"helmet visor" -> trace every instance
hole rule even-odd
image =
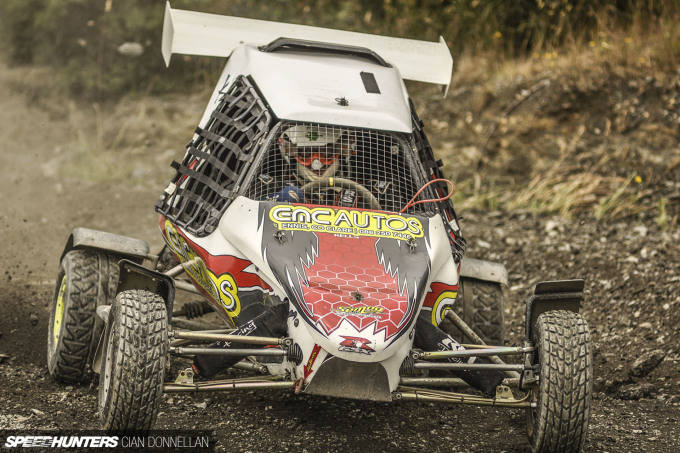
[[[319,160],[324,165],[330,165],[340,156],[340,152],[337,146],[333,144],[329,144],[321,147],[294,147],[296,148],[294,153],[292,153],[295,159],[301,164],[308,166],[312,164],[315,160]]]

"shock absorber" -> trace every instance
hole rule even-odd
[[[188,319],[198,318],[199,317],[212,312],[213,310],[212,306],[206,301],[199,300],[185,303],[182,308],[173,312],[173,316],[184,316]]]

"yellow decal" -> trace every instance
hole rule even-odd
[[[230,317],[237,317],[241,310],[241,305],[238,296],[238,288],[234,279],[231,275],[227,273],[217,276],[211,271],[207,267],[203,261],[187,243],[183,236],[178,233],[174,226],[170,221],[166,220],[165,225],[165,231],[167,242],[180,259],[182,265],[187,274],[216,301],[222,305]]]
[[[269,217],[280,230],[298,230],[347,234],[358,236],[387,237],[405,240],[412,238],[419,238],[424,236],[423,227],[419,219],[395,214],[388,214],[366,211],[341,209],[337,210],[323,207],[309,208],[302,206],[278,205],[270,210]]]
[[[431,315],[432,319],[431,320],[434,325],[437,326],[441,323],[445,315],[446,311],[451,309],[453,302],[447,304],[445,303],[441,303],[445,300],[452,299],[454,302],[457,297],[457,291],[443,291],[437,298],[433,305]]]
[[[338,312],[346,314],[368,315],[379,314],[384,311],[384,307],[376,306],[360,306],[356,307],[342,306],[332,309],[332,311]]]

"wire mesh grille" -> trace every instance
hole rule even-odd
[[[177,172],[171,183],[156,204],[156,210],[186,230],[199,236],[204,236],[214,231],[222,212],[232,198],[239,182],[246,172],[248,163],[252,161],[253,153],[259,146],[261,140],[268,132],[272,117],[250,82],[247,78],[239,77],[223,95],[217,107],[213,112],[204,129],[197,129],[195,139],[188,144],[185,156],[181,164],[174,163]]]
[[[376,209],[394,212],[400,211],[426,182],[423,171],[415,161],[409,135],[378,131],[317,124],[284,122],[270,136],[271,140],[245,194],[250,199],[296,202],[313,204]],[[430,213],[435,208],[426,203],[409,208],[408,213]],[[425,190],[418,199],[436,198],[431,190]]]

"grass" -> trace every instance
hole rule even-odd
[[[631,124],[627,114],[638,107],[640,91],[618,92],[606,83],[613,79],[639,82],[641,88],[651,79],[659,86],[670,86],[676,83],[680,58],[680,21],[676,19],[680,10],[669,2],[669,18],[649,18],[642,5],[632,15],[625,28],[603,13],[597,16],[597,28],[589,39],[568,38],[558,47],[543,43],[524,58],[511,58],[491,54],[463,55],[458,63],[450,93],[463,92],[467,86],[468,108],[485,128],[481,138],[453,138],[466,147],[474,147],[485,165],[459,179],[455,200],[461,209],[484,209],[525,210],[569,217],[583,212],[602,221],[636,215],[642,212],[657,212],[656,223],[663,228],[675,225],[677,202],[655,193],[648,183],[659,185],[679,163],[668,150],[638,141],[625,129]],[[565,114],[549,127],[541,126],[550,115],[546,110],[561,111],[558,103],[569,97],[561,93],[578,92],[588,103],[594,94],[606,93],[609,88],[612,105],[590,111],[582,105],[562,108]],[[667,169],[653,169],[632,158],[644,153],[657,154],[662,151],[671,156]],[[507,177],[504,167],[516,157],[517,151],[530,158],[526,176]],[[474,168],[474,163],[452,154],[443,157],[449,168]],[[666,127],[661,120],[646,117],[639,131]],[[532,96],[532,85],[547,80],[551,88]],[[654,112],[654,105],[639,104],[642,113]],[[468,101],[477,92],[482,102]],[[509,150],[505,144],[514,142],[515,146]],[[639,172],[647,172],[643,183]],[[507,93],[515,93],[509,100]]]
[[[633,215],[646,209],[640,202],[645,193],[636,189],[633,186],[634,182],[638,176],[631,176],[626,180],[621,182],[617,189],[616,185],[609,195],[602,198],[594,208],[594,215],[598,220],[610,218],[614,218],[624,215]]]
[[[536,174],[526,186],[506,186],[500,187],[492,183],[487,187],[472,191],[467,184],[458,184],[454,203],[463,209],[504,210],[509,211],[518,210],[557,215],[566,218],[570,218],[577,214],[586,213],[602,221],[634,215],[652,209],[642,201],[648,192],[637,190],[634,176],[627,178],[614,176],[610,177],[599,175],[594,171],[579,171],[574,167],[565,167],[559,172],[554,172],[548,175]],[[665,202],[663,196],[658,203],[659,214],[656,219],[657,224],[663,228],[667,227],[670,223],[665,210]]]
[[[659,214],[656,219],[657,225],[663,229],[666,229],[669,225],[669,221],[668,216],[666,210],[666,201],[665,197],[660,197],[658,203],[658,208]]]
[[[90,183],[113,182],[145,186],[155,190],[167,183],[172,174],[169,164],[172,160],[182,158],[186,142],[191,138],[194,127],[200,117],[207,93],[196,94],[158,97],[144,97],[140,99],[124,99],[116,103],[78,105],[74,102],[69,102],[65,122],[72,135],[70,142],[71,151],[60,165],[59,173],[66,178]]]

